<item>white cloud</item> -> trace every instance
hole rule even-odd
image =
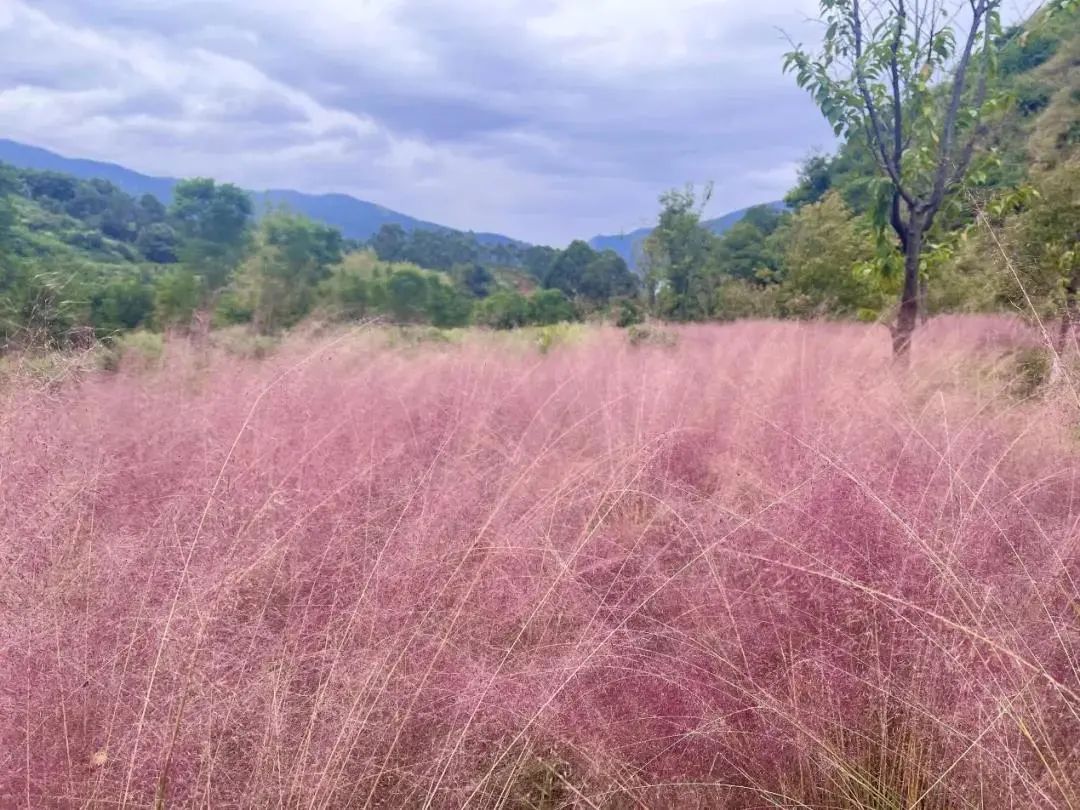
[[[780,40],[774,25],[798,26],[807,9],[805,0],[758,0],[750,10],[743,0],[351,0],[232,0],[209,5],[199,0],[41,0],[0,0],[0,134],[76,156],[110,160],[153,174],[210,174],[252,187],[293,187],[309,191],[345,191],[418,216],[458,227],[502,231],[522,238],[562,242],[649,219],[662,189],[691,180],[718,180],[717,212],[782,192],[797,160],[814,144],[829,140],[813,106],[779,72]]]

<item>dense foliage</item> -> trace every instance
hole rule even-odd
[[[637,279],[614,252],[598,253],[579,241],[565,251],[508,244],[483,245],[471,234],[433,230],[406,231],[395,225],[385,226],[367,246],[347,242],[338,230],[284,210],[255,211],[250,196],[235,186],[198,178],[178,184],[168,207],[149,194],[137,200],[107,182],[0,165],[0,340],[5,348],[69,345],[138,328],[184,330],[209,325],[249,324],[258,332],[271,334],[315,313],[342,319],[371,318],[449,328],[476,322],[502,328],[578,319],[637,292]]]

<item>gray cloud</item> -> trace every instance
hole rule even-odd
[[[658,193],[688,181],[716,181],[714,213],[776,198],[791,184],[797,160],[832,137],[808,99],[779,70],[784,45],[776,26],[804,32],[809,0],[759,0],[748,10],[743,0],[345,0],[203,2],[196,0],[13,0],[0,8],[0,121],[0,134],[80,156],[112,160],[154,173],[215,175],[254,187],[294,187],[309,191],[345,191],[430,220],[553,243],[641,226],[654,218]]]

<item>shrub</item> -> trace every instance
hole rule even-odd
[[[563,322],[555,324],[537,327],[534,331],[536,345],[542,354],[546,354],[557,346],[568,345],[579,341],[586,332],[587,327],[577,324]]]
[[[678,337],[674,332],[655,327],[640,325],[628,327],[626,334],[630,345],[635,347],[648,345],[666,348],[674,348],[678,343]]]
[[[438,276],[430,276],[427,311],[432,325],[441,329],[462,327],[467,325],[471,318],[473,303],[469,297],[455,288],[442,282]]]
[[[545,289],[535,292],[528,300],[528,317],[530,323],[540,326],[546,326],[576,320],[576,315],[573,306],[564,293],[558,289]]]
[[[1017,109],[1023,117],[1030,117],[1036,115],[1044,110],[1050,104],[1051,92],[1044,84],[1034,81],[1025,81],[1018,83],[1015,92]]]
[[[1029,71],[1049,60],[1057,50],[1061,40],[1038,32],[1024,34],[1015,29],[1011,34],[1013,38],[1002,50],[999,60],[999,70],[1002,76],[1006,76]]]
[[[717,293],[716,316],[718,320],[729,321],[744,319],[760,319],[777,317],[779,313],[779,304],[780,288],[776,285],[761,285],[739,280],[730,280],[719,285]]]
[[[620,328],[626,328],[643,323],[644,319],[644,315],[640,306],[633,299],[622,299],[617,303],[616,326]]]
[[[476,319],[477,323],[496,329],[508,330],[520,327],[529,323],[531,315],[529,301],[526,297],[518,293],[509,291],[500,291],[488,297],[478,304],[476,311]]]
[[[210,334],[213,345],[224,351],[228,355],[242,359],[261,360],[271,355],[280,343],[280,338],[274,336],[261,334],[245,326],[235,326],[216,330]]]
[[[1050,378],[1054,357],[1053,352],[1045,347],[1038,346],[1018,349],[1011,356],[1011,362],[1006,365],[1006,376],[1010,391],[1018,398],[1025,399],[1035,395]]]

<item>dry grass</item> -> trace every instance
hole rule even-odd
[[[1033,337],[1018,324],[994,319],[939,320],[920,333],[913,370],[894,372],[881,327],[752,323],[677,329],[669,340],[631,345],[623,333],[597,329],[558,346],[467,335],[449,343],[387,342],[379,333],[294,340],[263,361],[171,342],[160,362],[53,379],[9,375],[0,396],[0,807],[82,807],[933,808],[1080,807],[1080,552],[1080,462],[1075,401],[1030,379]]]

